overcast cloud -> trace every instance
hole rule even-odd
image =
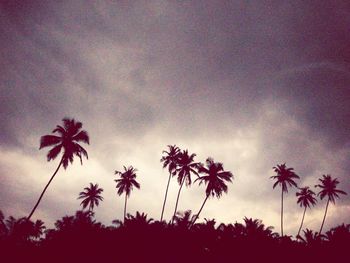
[[[81,167],[77,161],[65,171],[60,169],[33,218],[42,218],[49,226],[56,219],[79,209],[78,193],[90,182],[97,183],[104,188],[105,201],[96,209],[96,218],[109,225],[113,219],[122,217],[123,201],[116,193],[113,172],[131,164],[137,168],[141,189],[132,193],[128,206],[128,212],[143,211],[159,220],[167,176],[160,163],[161,153],[168,144],[174,144],[197,154],[197,160],[204,162],[208,156],[224,163],[225,169],[233,172],[235,179],[229,186],[229,193],[218,200],[209,200],[200,218],[216,218],[219,223],[241,221],[244,216],[263,219],[265,224],[274,226],[279,232],[280,189],[272,190],[272,166],[285,162],[301,176],[300,186],[314,186],[323,174],[331,174],[341,180],[340,188],[349,192],[350,122],[350,4],[346,1],[248,1],[136,1],[132,4],[126,1],[46,1],[39,4],[32,1],[3,1],[0,5],[0,144],[0,207],[6,215],[26,216],[34,205],[42,189],[58,164],[57,160],[47,164],[44,151],[38,150],[40,136],[49,133],[66,115],[83,122],[83,128],[89,132],[91,145],[87,147],[89,158]],[[291,190],[286,199],[285,227],[288,234],[295,235],[303,210],[296,205],[295,191]],[[348,221],[350,213],[350,197],[341,197],[330,209],[326,224],[327,228]],[[198,210],[204,198],[204,186],[194,185],[182,192],[179,209]],[[326,204],[323,200],[306,215],[305,226],[318,230]],[[178,184],[173,179],[165,216],[169,219],[173,211]]]

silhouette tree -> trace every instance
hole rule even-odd
[[[61,219],[57,220],[54,225],[58,231],[63,231],[67,229],[71,229],[73,227],[74,223],[74,216],[65,216]]]
[[[103,201],[103,196],[102,198],[101,194],[103,191],[103,189],[98,187],[98,184],[92,185],[94,184],[90,183],[90,186],[84,188],[85,191],[79,193],[79,195],[78,199],[83,199],[81,203],[82,204],[84,210],[88,205],[89,207],[89,211],[93,211],[95,205],[97,206],[99,205],[99,201]]]
[[[288,186],[294,187],[293,186],[297,187],[297,185],[294,181],[294,179],[298,179],[301,178],[297,175],[296,175],[293,168],[287,168],[285,164],[285,163],[272,168],[278,174],[274,176],[269,177],[271,178],[276,180],[276,181],[273,186],[274,189],[277,185],[281,185],[282,190],[281,193],[281,235],[283,238],[283,192],[287,193],[288,191]]]
[[[191,210],[187,210],[183,212],[182,211],[178,211],[174,217],[174,224],[181,229],[187,229],[190,227],[192,220],[193,222],[194,216],[195,215],[191,215],[192,211]]]
[[[169,175],[163,204],[160,221],[162,221],[167,197],[168,191],[169,186],[171,177],[176,175],[176,170],[178,163],[178,159],[180,151],[180,149],[175,145],[168,145],[169,151],[163,151],[164,155],[161,159],[160,161],[163,162],[163,168],[164,168],[168,167]]]
[[[89,137],[87,131],[81,130],[82,126],[82,122],[77,122],[73,119],[65,118],[61,121],[63,121],[63,126],[57,125],[55,129],[51,133],[58,133],[59,136],[53,135],[46,135],[41,137],[40,144],[40,149],[52,146],[53,148],[48,152],[47,157],[48,161],[54,160],[58,155],[63,150],[63,154],[57,168],[42,192],[37,202],[31,212],[27,218],[29,221],[32,216],[40,202],[46,190],[57,173],[61,165],[66,169],[69,163],[73,163],[74,155],[76,155],[80,160],[82,165],[82,156],[88,157],[87,151],[78,143],[83,142],[89,144]]]
[[[273,233],[273,227],[271,226],[265,227],[265,226],[262,222],[262,220],[249,218],[245,217],[244,220],[245,226],[243,231],[244,235],[245,236],[250,238],[251,239],[255,240],[259,240],[261,241],[265,239],[274,237],[277,235]]]
[[[310,209],[310,205],[315,205],[317,201],[315,197],[315,193],[307,187],[302,187],[304,188],[299,188],[300,191],[296,193],[297,198],[298,196],[297,203],[301,206],[299,207],[304,207],[304,210],[302,219],[300,227],[298,231],[297,236],[299,236],[303,224],[306,211],[306,210],[309,206]]]
[[[339,196],[338,194],[342,194],[346,195],[346,192],[345,192],[341,190],[337,189],[337,184],[338,186],[339,182],[337,178],[333,179],[330,175],[323,175],[323,177],[318,180],[322,183],[314,186],[317,187],[321,188],[320,192],[316,195],[320,196],[321,200],[323,200],[323,198],[328,197],[325,212],[319,233],[321,236],[321,234],[324,224],[328,208],[329,202],[331,201],[334,205],[335,203],[335,199],[340,197]]]
[[[2,211],[0,209],[0,239],[6,235],[7,231],[6,225],[5,222],[5,217]]]
[[[311,230],[307,228],[305,229],[307,230],[303,230],[304,236],[304,238],[299,235],[297,237],[303,244],[309,247],[311,247],[319,245],[321,243],[322,239],[323,236],[316,232],[314,232]]]
[[[143,228],[149,225],[154,221],[153,218],[147,218],[147,214],[143,213],[143,212],[141,213],[137,211],[135,216],[131,215],[132,214],[127,214],[127,216],[125,220],[125,226],[127,227],[134,228],[138,229]]]
[[[177,175],[177,179],[180,186],[177,196],[172,222],[173,222],[177,211],[177,208],[180,195],[183,185],[186,181],[186,186],[190,186],[192,181],[191,180],[191,174],[194,174],[198,176],[198,172],[197,171],[199,164],[200,163],[194,162],[194,157],[197,155],[195,154],[188,155],[188,150],[184,150],[179,154],[178,159],[178,168],[176,169]]]
[[[326,235],[327,240],[334,245],[340,247],[344,244],[350,244],[350,224],[345,225],[344,222],[343,224],[336,227],[332,228],[328,231],[327,231],[325,237]]]
[[[199,165],[198,170],[199,173],[204,175],[198,177],[195,181],[199,181],[199,186],[204,182],[205,185],[207,185],[206,190],[206,196],[202,205],[199,211],[196,215],[192,224],[193,225],[198,218],[207,200],[211,196],[220,198],[223,192],[227,193],[228,189],[226,182],[232,182],[231,178],[234,177],[232,173],[228,171],[224,171],[223,164],[218,162],[216,163],[213,159],[209,157],[206,161],[206,167],[202,164]]]
[[[40,237],[43,233],[45,229],[45,227],[43,221],[39,220],[38,220],[34,223],[33,221],[29,220],[25,217],[24,217],[17,219],[12,216],[10,216],[5,222],[6,231],[6,235],[12,240],[16,242],[23,242],[34,239],[39,239]]]
[[[39,220],[36,220],[34,224],[33,223],[33,227],[32,234],[33,238],[39,239],[41,235],[42,236],[43,235],[46,228],[43,221]]]
[[[124,170],[123,172],[119,171],[115,171],[115,174],[120,175],[121,179],[117,179],[114,181],[118,184],[116,186],[118,195],[122,195],[125,191],[125,195],[124,216],[124,220],[125,222],[126,214],[127,199],[130,195],[131,191],[132,191],[134,186],[138,189],[140,189],[140,185],[136,180],[136,171],[138,170],[130,166],[127,168],[123,165]]]

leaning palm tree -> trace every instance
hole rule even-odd
[[[326,208],[322,223],[320,229],[319,234],[320,236],[324,225],[324,224],[328,208],[328,207],[330,200],[334,205],[335,203],[335,199],[340,197],[339,196],[338,194],[342,194],[346,195],[346,192],[345,192],[341,190],[337,189],[337,184],[338,186],[339,182],[337,178],[333,179],[330,175],[323,175],[323,177],[318,180],[322,183],[314,186],[317,187],[321,188],[320,192],[316,195],[320,196],[321,200],[323,200],[323,198],[328,197]]]
[[[197,171],[199,164],[199,163],[194,162],[194,157],[197,155],[195,154],[188,155],[188,150],[185,150],[180,153],[179,152],[178,161],[178,166],[176,170],[177,174],[177,179],[180,186],[177,196],[174,213],[173,216],[172,221],[173,223],[177,210],[177,208],[180,195],[183,185],[186,181],[186,186],[192,185],[191,184],[192,180],[191,179],[191,174],[194,174],[198,176],[198,172]]]
[[[285,164],[285,163],[272,168],[278,174],[274,176],[269,177],[276,180],[276,181],[273,186],[274,189],[277,185],[281,185],[282,190],[281,193],[281,235],[283,238],[283,192],[287,193],[288,191],[288,186],[294,187],[293,186],[297,187],[297,185],[294,179],[299,179],[299,176],[295,174],[294,169],[292,168],[287,168]]]
[[[163,162],[163,168],[164,168],[168,167],[169,175],[168,181],[166,189],[165,196],[162,209],[160,221],[164,220],[163,219],[164,210],[166,202],[168,191],[169,186],[171,177],[176,175],[176,170],[178,163],[178,159],[180,151],[180,149],[175,145],[168,145],[169,151],[163,151],[164,155],[161,159],[160,161]]]
[[[209,157],[206,161],[206,168],[203,164],[199,165],[198,170],[199,173],[204,174],[203,176],[199,176],[195,181],[199,181],[199,186],[203,183],[207,185],[206,190],[206,196],[202,205],[199,211],[195,216],[194,221],[193,219],[192,225],[194,225],[200,214],[207,200],[211,196],[220,198],[223,192],[227,193],[228,189],[226,182],[232,182],[231,178],[233,178],[233,174],[228,171],[224,171],[223,164],[218,162],[214,162],[214,160]]]
[[[123,172],[119,171],[115,171],[115,174],[120,175],[121,179],[117,179],[114,181],[118,184],[116,186],[118,195],[122,195],[125,191],[125,195],[124,216],[124,220],[125,222],[126,214],[127,199],[130,195],[131,191],[132,191],[134,186],[138,189],[140,189],[140,185],[136,180],[136,171],[138,170],[130,166],[127,168],[123,165],[124,170]]]
[[[37,202],[31,212],[27,218],[29,221],[39,204],[46,190],[57,173],[62,164],[65,170],[68,167],[69,161],[72,165],[75,154],[79,158],[82,165],[82,157],[85,156],[88,160],[88,155],[86,150],[78,142],[83,142],[89,144],[89,137],[87,131],[81,130],[82,126],[82,123],[74,120],[75,119],[63,118],[63,126],[57,125],[55,129],[51,132],[59,135],[46,135],[41,137],[40,144],[40,149],[52,146],[53,148],[48,152],[47,156],[47,160],[49,161],[53,160],[59,155],[62,150],[63,153],[61,159],[57,168],[49,181],[42,192]]]
[[[83,199],[81,203],[82,204],[84,210],[87,206],[88,207],[90,208],[88,210],[92,212],[94,208],[95,204],[97,208],[98,204],[99,206],[99,201],[103,201],[103,196],[102,198],[101,193],[103,192],[103,188],[99,188],[98,184],[93,185],[95,184],[90,183],[90,186],[84,188],[85,191],[80,192],[79,195],[78,199]]]
[[[315,196],[315,193],[307,187],[302,187],[304,188],[299,188],[300,191],[296,193],[297,198],[298,196],[297,203],[301,206],[299,207],[304,207],[304,210],[302,219],[300,227],[298,231],[297,236],[299,236],[303,224],[306,211],[307,207],[311,208],[310,204],[314,206],[316,204],[317,200],[314,196]]]

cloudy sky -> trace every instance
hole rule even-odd
[[[141,189],[132,192],[128,205],[128,212],[142,211],[159,220],[168,175],[159,161],[168,143],[197,154],[196,160],[203,162],[209,156],[223,163],[226,170],[232,171],[235,177],[228,194],[219,199],[209,199],[200,218],[216,218],[217,222],[241,222],[244,216],[258,218],[279,231],[280,201],[280,189],[272,190],[273,166],[284,162],[301,176],[300,186],[314,186],[323,174],[330,174],[340,180],[339,188],[350,192],[350,156],[350,4],[346,1],[160,1],[0,1],[0,209],[8,216],[27,216],[60,161],[46,162],[46,149],[38,151],[40,136],[47,134],[66,116],[80,120],[90,136],[91,144],[86,147],[90,158],[81,165],[77,159],[67,170],[61,169],[50,186],[33,218],[42,218],[50,227],[56,219],[79,210],[78,193],[92,181],[104,188],[104,201],[96,210],[96,218],[106,224],[123,215],[123,198],[116,195],[114,170],[121,170],[123,165],[137,167]],[[294,236],[300,223],[303,209],[296,204],[295,190],[290,190],[285,200],[285,232]],[[349,224],[350,196],[345,196],[330,207],[325,228],[345,222]],[[203,187],[196,184],[182,192],[178,209],[198,211],[205,196]],[[326,202],[323,200],[306,215],[305,227],[319,230]],[[167,219],[171,217],[179,184],[174,179],[171,184],[165,215]]]

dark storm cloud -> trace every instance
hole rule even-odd
[[[47,127],[47,120],[58,120],[65,116],[76,116],[81,119],[85,120],[91,117],[102,118],[95,113],[104,113],[103,118],[110,121],[124,123],[118,126],[119,132],[132,133],[136,130],[141,130],[152,123],[153,115],[151,107],[142,101],[136,99],[130,94],[116,88],[108,89],[103,78],[114,72],[105,72],[105,76],[97,75],[91,61],[87,61],[81,48],[94,48],[94,44],[99,45],[99,41],[103,42],[99,32],[100,16],[82,17],[81,21],[76,21],[73,15],[65,14],[66,20],[62,21],[62,17],[55,10],[55,4],[45,7],[27,2],[10,2],[2,5],[1,18],[2,39],[1,44],[1,112],[0,116],[2,125],[1,139],[2,143],[12,145],[21,144],[19,137],[25,136],[22,130],[40,131],[41,126]],[[131,71],[132,81],[137,85],[144,85],[142,70],[136,70]],[[81,15],[81,10],[74,8],[70,11]],[[67,11],[63,5],[59,11]],[[88,41],[84,39],[91,37]],[[95,24],[92,28],[91,23]]]
[[[2,95],[3,103],[3,123],[11,122],[10,114],[21,115],[20,110],[40,115],[58,118],[63,104],[74,112],[94,111],[91,105],[107,103],[117,105],[126,101],[123,93],[120,100],[110,101],[120,96],[120,91],[107,91],[103,76],[97,74],[84,58],[86,54],[80,51],[80,44],[87,42],[87,48],[98,48],[101,43],[111,41],[112,47],[125,46],[139,47],[143,53],[137,57],[136,68],[129,77],[141,90],[152,84],[145,81],[140,68],[147,68],[159,78],[152,89],[161,91],[162,101],[156,101],[173,112],[188,111],[188,122],[182,124],[195,126],[200,125],[202,112],[212,112],[223,115],[223,123],[230,115],[240,119],[242,125],[257,117],[261,103],[270,96],[289,100],[291,112],[317,133],[323,133],[331,141],[338,144],[347,139],[346,132],[349,127],[345,120],[349,115],[349,88],[349,68],[347,64],[349,58],[347,29],[349,25],[347,5],[340,2],[323,3],[296,1],[289,3],[225,1],[218,3],[188,2],[168,3],[155,2],[128,5],[124,3],[102,4],[88,3],[62,4],[52,3],[39,5],[28,2],[24,4],[4,4],[2,11],[6,33],[2,44],[5,51]],[[86,103],[78,103],[70,87],[62,86],[62,81],[70,74],[86,95]],[[332,64],[345,70],[340,73],[326,66],[312,71],[307,67],[311,63]],[[268,81],[285,70],[295,67],[301,69],[296,73],[292,72],[276,82]],[[151,118],[151,109],[146,110],[147,114],[138,114],[144,111],[141,105],[136,105],[141,109],[136,111],[133,119]],[[2,137],[11,139],[12,125],[8,125]],[[120,107],[134,107],[134,101],[128,101]],[[55,36],[46,30],[58,31],[63,35]],[[116,109],[111,106],[106,111],[115,114]],[[158,114],[167,120],[167,111]],[[176,122],[183,114],[174,114]],[[21,105],[16,111],[12,108],[14,104]]]
[[[350,112],[349,108],[350,102],[350,72],[347,68],[343,68],[333,64],[322,63],[306,65],[300,69],[296,68],[290,72],[281,80],[276,84],[282,84],[285,88],[281,91],[276,92],[280,98],[288,100],[286,107],[290,113],[296,116],[296,118],[306,126],[311,128],[315,136],[324,136],[330,146],[345,147],[349,146],[350,139],[349,135],[350,127],[349,121],[350,117]]]

